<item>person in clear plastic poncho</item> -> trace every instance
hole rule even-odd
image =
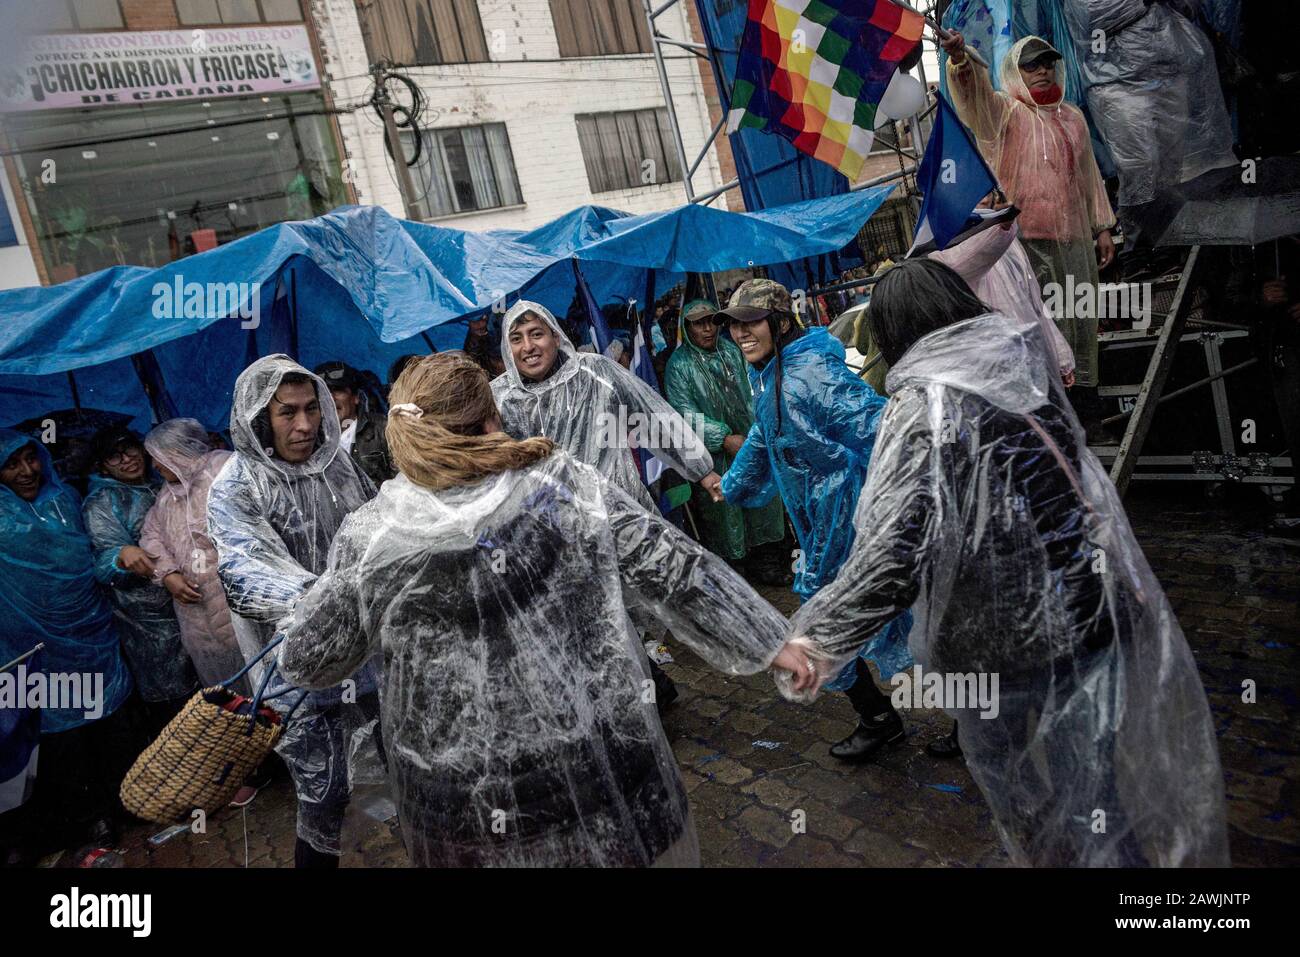
[[[207,505],[212,484],[233,453],[211,448],[205,427],[195,419],[177,418],[161,423],[146,436],[143,445],[166,482],[145,517],[139,544],[153,559],[153,580],[169,592],[181,630],[181,639],[205,688],[214,686],[238,672],[244,664],[225,594],[218,576],[218,555],[207,533]],[[232,686],[240,694],[252,693],[246,677]]]
[[[754,423],[748,367],[738,348],[719,332],[718,308],[703,299],[686,304],[681,321],[682,338],[666,366],[665,392],[669,402],[684,416],[692,417],[701,425],[700,436],[711,453],[717,471],[725,473]],[[778,497],[760,508],[744,509],[722,502],[714,502],[709,494],[696,485],[692,498],[704,543],[713,551],[729,561],[741,561],[762,545],[781,542],[785,536],[784,509]],[[754,570],[774,585],[787,582],[784,570],[789,558],[778,553],[779,570],[758,563]],[[755,554],[756,561],[771,554],[772,548]]]
[[[696,864],[698,848],[679,771],[651,701],[651,679],[624,607],[630,597],[652,610],[716,669],[743,675],[774,666],[793,671],[810,687],[810,663],[782,645],[787,622],[724,563],[593,469],[541,437],[518,441],[503,433],[487,380],[479,366],[463,353],[443,353],[408,364],[394,387],[388,429],[390,448],[401,473],[345,522],[332,547],[328,568],[293,611],[279,663],[290,680],[306,687],[331,687],[379,651],[384,665],[383,734],[390,760],[390,778],[410,859],[418,866],[550,865],[629,866]]]
[[[94,439],[96,473],[89,477],[89,492],[81,508],[94,551],[96,579],[108,589],[115,613],[122,649],[144,707],[150,734],[156,734],[175,716],[198,687],[194,668],[182,645],[180,628],[169,593],[153,581],[154,559],[140,539],[147,514],[155,502],[160,485],[138,434],[121,427],[110,427],[99,432]]]
[[[608,357],[578,352],[545,306],[521,300],[506,313],[502,326],[501,356],[507,370],[491,382],[505,432],[518,439],[545,435],[580,461],[596,468],[618,487],[652,511],[656,506],[640,477],[628,434],[663,463],[696,483],[713,473],[713,460],[703,442],[668,402],[643,381]]]
[[[1104,268],[1114,259],[1114,247],[1110,233],[1116,222],[1092,149],[1087,123],[1080,110],[1063,100],[1065,81],[1060,52],[1040,37],[1026,37],[1017,42],[1001,64],[1002,93],[993,90],[987,70],[965,55],[960,33],[942,44],[950,56],[947,72],[953,105],[962,121],[970,127],[1009,200],[1022,210],[1018,220],[1022,241],[1044,293],[1054,283],[1066,297],[1072,289],[1099,282],[1098,256]],[[1096,314],[1079,315],[1072,309],[1054,318],[1061,326],[1076,361],[1076,382],[1091,419],[1095,415],[1098,351]]]
[[[325,567],[331,542],[346,516],[376,494],[374,486],[355,461],[339,449],[340,428],[334,403],[324,382],[286,356],[275,355],[257,360],[240,374],[235,385],[230,429],[236,452],[212,483],[208,506],[208,534],[218,553],[218,572],[232,613],[237,638],[245,658],[250,658],[272,641],[279,623]],[[329,687],[312,693],[290,719],[277,747],[294,780],[298,801],[296,864],[303,867],[338,865],[339,836],[350,791],[348,755],[378,715],[374,670],[365,667],[355,675],[355,687]],[[286,712],[298,696],[293,691],[272,701]],[[261,684],[265,659],[251,672],[254,685]],[[277,676],[268,685],[268,695],[284,689]]]
[[[1212,169],[1234,165],[1233,135],[1210,40],[1198,27],[1168,3],[1145,0],[1064,0],[1065,16],[1082,71],[1090,114],[1115,163],[1119,178],[1119,206],[1127,224],[1128,208],[1151,202],[1163,188],[1186,182]]]
[[[838,577],[799,610],[792,627],[826,675],[834,674],[883,623],[910,606],[917,619],[909,640],[919,667],[945,680],[945,709],[960,719],[960,744],[1013,862],[1019,865],[1221,865],[1227,863],[1223,786],[1211,716],[1194,660],[1165,596],[1132,534],[1115,488],[1090,450],[1053,370],[1037,323],[1016,323],[990,313],[950,269],[919,259],[897,266],[876,285],[870,319],[877,344],[892,363],[887,407],[868,479],[854,518],[857,540]]]

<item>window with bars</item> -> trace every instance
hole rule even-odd
[[[416,212],[423,219],[431,219],[454,214],[517,205],[523,203],[505,123],[483,125],[424,131],[421,157],[411,171],[417,195]],[[405,130],[401,133],[408,157],[414,154],[413,134]]]
[[[42,28],[53,30],[90,30],[124,28],[125,22],[119,0],[50,0],[42,7]]]
[[[652,52],[650,33],[641,0],[551,0],[551,9],[561,57],[601,56]]]
[[[183,25],[202,25],[291,22],[303,21],[300,0],[175,0],[178,21]]]
[[[595,114],[582,114],[575,117],[590,188],[593,193],[658,184],[682,180],[682,172],[675,152],[666,109],[659,108]]]
[[[486,62],[490,60],[476,0],[374,0],[368,7],[359,8],[359,14],[367,20],[371,61],[388,60],[399,65],[436,65],[456,63]]]

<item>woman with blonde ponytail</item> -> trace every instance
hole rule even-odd
[[[784,645],[785,620],[724,563],[544,437],[517,441],[504,433],[486,376],[466,354],[451,351],[410,362],[393,387],[387,438],[400,474],[350,517],[334,540],[328,569],[293,610],[279,662],[289,679],[308,689],[336,685],[378,651],[384,664],[382,725],[393,792],[411,861],[418,866],[684,866],[698,864],[698,847],[680,774],[656,713],[651,680],[624,603],[631,598],[655,610],[677,637],[724,673],[745,674],[772,667],[794,672],[796,690],[810,686],[812,669],[799,651]]]

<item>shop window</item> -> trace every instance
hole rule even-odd
[[[423,218],[428,219],[460,213],[517,205],[523,203],[505,123],[426,131],[423,136],[422,155],[411,171],[417,193],[416,212]],[[403,133],[408,157],[414,150],[414,143],[409,133]]]
[[[578,115],[576,121],[590,188],[593,193],[658,184],[681,180],[682,173],[675,153],[666,108]]]
[[[598,56],[652,52],[651,40],[644,10],[640,0],[551,0],[552,15],[562,57]]]
[[[119,0],[46,0],[42,13],[42,27],[57,31],[66,30],[87,30],[120,29],[126,26]]]
[[[54,282],[117,265],[159,266],[283,221],[313,218],[347,201],[338,155],[320,94],[291,94],[263,99],[234,98],[198,103],[110,108],[100,110],[6,116],[6,131],[17,151],[15,158],[43,260]],[[52,168],[58,176],[41,175]]]
[[[368,20],[370,61],[387,60],[400,65],[434,65],[489,61],[487,46],[475,0],[372,0],[368,7],[359,7],[359,14]]]
[[[204,25],[288,22],[299,22],[303,19],[299,0],[175,0],[178,19],[182,25]]]

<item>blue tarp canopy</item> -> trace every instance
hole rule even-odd
[[[388,364],[400,354],[459,347],[467,318],[489,311],[495,302],[527,294],[563,314],[575,294],[571,259],[577,258],[598,302],[643,298],[648,270],[675,275],[774,264],[832,253],[848,245],[894,187],[887,186],[750,213],[736,213],[695,205],[640,216],[588,205],[534,229],[473,232],[400,220],[378,207],[342,207],[314,220],[281,223],[225,245],[157,268],[116,267],[50,287],[0,291],[0,425],[76,405],[128,414],[143,429],[155,418],[140,382],[150,378],[168,413],[193,416],[213,426],[224,426],[234,379],[250,360],[272,352],[286,352],[308,366],[337,357],[384,377]]]

